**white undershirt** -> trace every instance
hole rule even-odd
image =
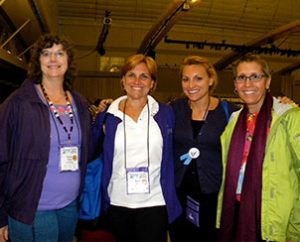
[[[157,102],[150,96],[148,96],[148,100],[150,112],[149,139],[149,163],[150,193],[142,194],[127,194],[126,181],[126,173],[124,157],[124,122],[121,122],[117,127],[115,138],[115,143],[112,173],[108,188],[108,192],[112,205],[121,206],[131,208],[135,208],[155,206],[165,205],[165,201],[163,197],[160,181],[163,140],[160,129],[153,117],[158,111],[159,107]],[[146,104],[136,123],[130,116],[125,115],[126,137],[126,168],[141,167],[148,167],[147,135],[148,123],[148,109]],[[123,121],[123,112],[119,110],[119,103],[127,97],[123,96],[114,101],[110,106],[108,112],[113,114],[118,117]]]

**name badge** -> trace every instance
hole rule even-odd
[[[141,194],[150,193],[149,176],[149,174],[148,167],[140,167],[138,168],[126,168],[127,188],[127,194]]]
[[[200,227],[199,215],[200,211],[200,206],[199,202],[195,200],[189,196],[187,196],[186,205],[186,219],[196,226],[196,227]]]
[[[76,171],[79,169],[78,154],[78,147],[74,146],[69,146],[71,147],[61,147],[60,150],[60,171]]]

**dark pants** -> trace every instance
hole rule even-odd
[[[109,212],[108,214],[111,225],[112,231],[117,241],[167,241],[167,216],[166,207],[164,206],[151,207],[134,209],[116,206],[110,206]]]
[[[183,210],[182,215],[171,224],[170,229],[170,233],[171,241],[217,241],[217,229],[215,228],[216,216],[217,198],[217,194],[202,194],[196,197],[192,197],[200,203],[199,222],[199,228],[192,223],[186,219],[186,196],[185,192],[182,193],[178,194],[179,199],[180,199]]]

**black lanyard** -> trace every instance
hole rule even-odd
[[[66,90],[65,93],[65,97],[67,105],[67,110],[70,120],[71,126],[70,124],[70,129],[68,130],[61,118],[58,111],[53,103],[47,94],[43,84],[41,82],[40,86],[44,96],[47,102],[49,109],[57,119],[62,126],[64,131],[67,133],[68,138],[68,142],[70,145],[71,141],[71,135],[73,131],[74,120],[73,109],[69,99]]]

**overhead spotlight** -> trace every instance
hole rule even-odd
[[[99,47],[96,48],[98,49],[96,49],[98,53],[102,56],[105,55],[106,52],[103,46],[103,45]]]
[[[188,11],[190,9],[190,5],[188,0],[185,0],[182,7],[182,11]]]
[[[108,25],[110,25],[112,21],[113,20],[109,17],[105,17],[103,20],[103,24]]]
[[[190,8],[195,6],[201,2],[203,0],[184,0],[183,6],[182,7],[182,11],[186,11],[190,10]]]
[[[104,43],[106,40],[112,20],[110,17],[110,11],[106,10],[105,13],[105,15],[103,19],[103,24],[102,29],[100,35],[98,39],[98,42],[96,46],[96,50],[101,56],[105,55],[105,52]]]

